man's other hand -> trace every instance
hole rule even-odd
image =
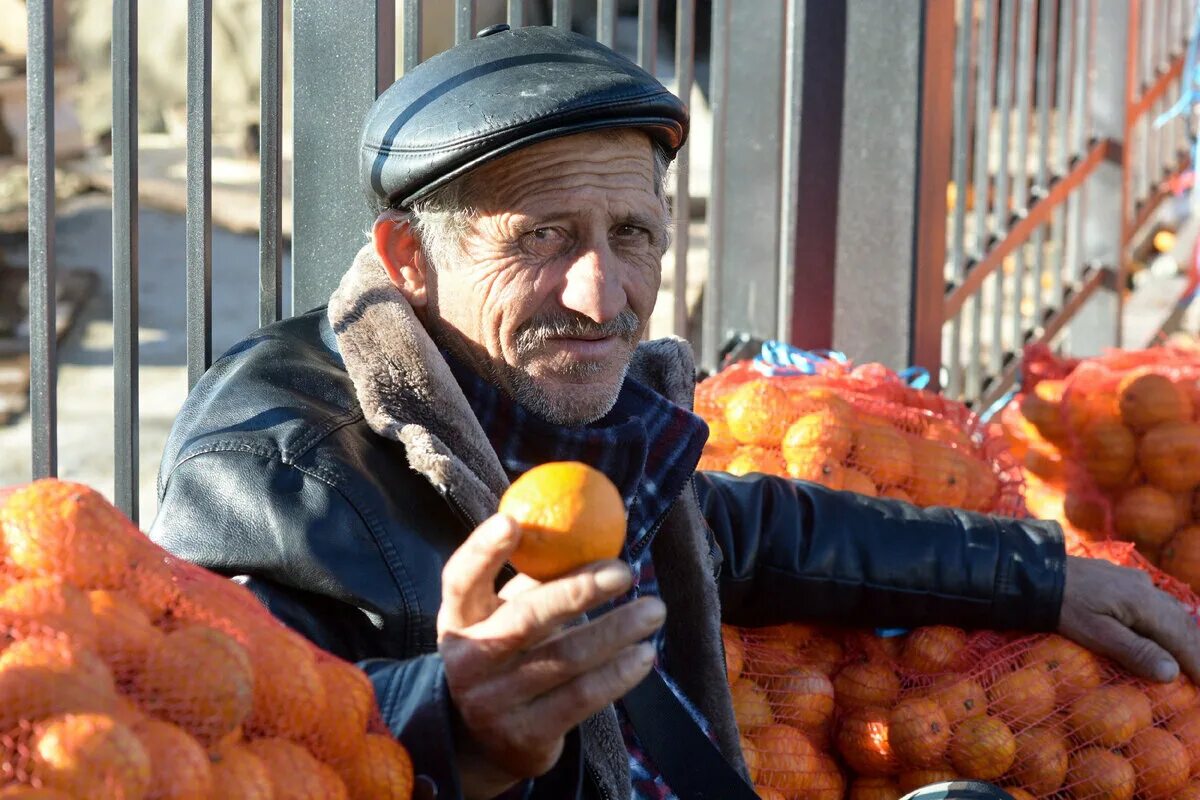
[[[498,593],[494,587],[500,571],[520,540],[520,530],[510,518],[498,514],[480,525],[446,563],[442,577],[442,604],[437,621],[440,653],[443,659],[449,691],[462,723],[457,740],[459,769],[465,798],[491,798],[523,779],[539,776],[555,765],[563,751],[565,735],[591,715],[625,695],[647,675],[654,661],[654,646],[644,641],[662,626],[667,609],[659,599],[647,596],[619,607],[592,621],[582,621],[583,614],[628,592],[633,577],[621,561],[598,562],[542,584],[519,574]]]
[[[1147,574],[1139,570],[1121,567],[1099,559],[1068,557],[1059,632],[1094,651],[1111,657],[1130,671],[1144,678],[1166,682],[1174,679],[1181,668],[1193,681],[1200,682],[1200,629],[1181,603],[1155,587]]]

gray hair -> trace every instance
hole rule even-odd
[[[474,219],[480,188],[470,172],[437,190],[407,209],[408,219],[420,243],[425,258],[436,267],[462,256],[464,241]],[[669,247],[670,213],[666,195],[666,183],[671,159],[655,142],[652,146],[653,158],[653,183],[656,197],[662,202],[664,225],[663,252]],[[377,215],[391,207],[380,201],[373,209]],[[617,136],[616,131],[606,132]]]

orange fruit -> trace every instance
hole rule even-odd
[[[803,664],[773,679],[769,696],[776,720],[797,727],[819,745],[828,739],[835,706],[835,694],[833,684],[827,675],[815,666]]]
[[[1014,800],[1038,800],[1034,795],[1022,788],[1010,787],[1003,787],[1004,791],[1008,793],[1012,798]]]
[[[1197,688],[1182,672],[1175,680],[1168,683],[1148,682],[1141,687],[1144,693],[1150,701],[1155,721],[1164,721],[1196,705],[1199,693]]]
[[[55,576],[22,579],[11,585],[0,594],[0,627],[33,634],[45,634],[53,630],[79,640],[82,645],[89,647],[96,645],[97,627],[86,595],[83,591]]]
[[[73,800],[71,796],[53,788],[36,788],[29,786],[11,786],[0,791],[0,800]]]
[[[819,754],[817,761],[816,769],[804,777],[805,789],[798,795],[808,800],[845,800],[845,778],[836,762],[829,755]]]
[[[748,773],[753,783],[757,784],[761,775],[761,758],[756,744],[743,733],[739,733],[739,743],[747,768]]]
[[[921,507],[935,506],[960,507],[966,501],[970,487],[970,477],[967,460],[956,451],[942,443],[915,439],[911,442],[912,462],[920,467],[913,470],[908,484],[915,503]]]
[[[964,450],[960,449],[955,451],[964,460],[968,475],[968,491],[963,507],[970,510],[989,512],[995,504],[1000,487],[1000,482],[992,468],[991,464],[969,455]]]
[[[785,391],[769,380],[757,379],[746,382],[732,392],[725,403],[725,420],[733,437],[743,444],[775,447],[779,445],[788,429],[791,418],[791,404]]]
[[[896,774],[899,769],[899,763],[893,751],[889,726],[889,713],[886,709],[875,707],[860,707],[847,712],[839,722],[836,740],[837,749],[848,766],[857,774],[864,776],[884,777]]]
[[[809,456],[799,460],[787,460],[785,467],[787,475],[792,478],[818,484],[834,490],[843,490],[845,483],[846,468],[839,462],[820,456]]]
[[[1189,783],[1175,795],[1175,800],[1200,800],[1200,782],[1193,781]]]
[[[902,485],[913,476],[917,453],[911,445],[919,440],[908,436],[886,423],[879,424],[867,423],[856,430],[854,441],[854,462],[858,469],[867,475],[874,483],[882,485]]]
[[[1200,484],[1200,424],[1189,422],[1166,422],[1156,426],[1145,433],[1138,447],[1137,456],[1138,462],[1150,483],[1169,492],[1180,492],[1193,489]]]
[[[1165,722],[1165,728],[1178,738],[1188,751],[1192,766],[1192,775],[1200,774],[1200,706],[1195,706],[1181,712]]]
[[[714,454],[731,453],[739,444],[732,434],[723,416],[713,416],[705,416],[705,421],[709,430],[709,434],[706,444],[706,451]]]
[[[725,466],[724,471],[737,476],[742,476],[755,473],[781,476],[785,474],[786,467],[778,452],[774,449],[755,446],[742,446],[734,453]]]
[[[1134,468],[1138,453],[1138,445],[1133,433],[1117,420],[1101,419],[1090,424],[1083,430],[1080,446],[1082,464],[1098,487],[1111,488],[1121,486]]]
[[[305,741],[311,752],[321,760],[335,766],[353,759],[365,742],[366,731],[371,712],[375,706],[374,691],[370,680],[362,670],[345,662],[329,659],[317,663],[316,667],[324,688],[325,705],[319,722]]]
[[[259,631],[247,646],[255,678],[253,685],[253,710],[245,723],[247,730],[259,735],[283,736],[301,740],[319,723],[325,703],[324,686],[317,668],[312,646],[297,634],[277,625]],[[305,702],[297,702],[297,698],[305,698]]]
[[[150,759],[151,765],[151,778],[149,796],[163,800],[208,800],[213,787],[212,772],[207,752],[196,740],[179,727],[163,721],[145,719],[133,729]]]
[[[1195,590],[1200,591],[1200,525],[1190,525],[1180,529],[1169,539],[1160,552],[1159,565],[1165,572],[1188,584]]]
[[[113,677],[98,655],[70,640],[42,637],[35,637],[14,642],[0,654],[0,731],[13,729],[20,721],[34,721],[48,716],[70,712],[94,712],[111,713],[116,710],[117,696]]]
[[[928,626],[915,629],[905,638],[900,659],[901,666],[913,671],[930,674],[940,674],[952,669],[966,645],[966,633],[960,629],[948,626]]]
[[[951,726],[944,712],[938,703],[930,699],[910,698],[899,703],[892,709],[889,719],[889,741],[893,751],[902,764],[912,767],[931,767],[941,763],[951,737]]]
[[[556,578],[572,570],[596,561],[618,558],[626,537],[626,520],[624,503],[617,489],[603,473],[580,462],[554,462],[537,466],[522,475],[506,490],[499,503],[499,512],[510,516],[521,528],[521,541],[509,560],[518,570],[540,581]]]
[[[45,786],[63,791],[75,797],[91,800],[139,800],[147,795],[151,782],[151,767],[150,760],[139,738],[127,727],[107,715],[83,713],[79,714],[65,714],[47,719],[35,726],[32,747],[32,774]]]
[[[858,778],[851,783],[848,800],[898,800],[902,797],[899,787],[892,778]]]
[[[743,676],[763,680],[771,676],[781,674],[792,668],[796,661],[796,645],[788,638],[768,635],[760,636],[746,642],[744,648],[744,659]]]
[[[844,658],[844,651],[842,645],[834,639],[824,636],[816,636],[796,648],[796,660],[798,664],[807,664],[815,666],[827,675],[833,676],[841,665]]]
[[[272,683],[276,677],[266,673],[256,680],[246,650],[231,637],[217,630],[200,625],[190,625],[167,634],[147,657],[144,671],[134,679],[137,695],[143,707],[156,716],[178,725],[208,745],[215,742],[241,725],[249,716],[257,683]],[[321,698],[300,700],[302,694],[291,697],[292,705],[305,705],[316,702]]]
[[[1066,438],[1066,427],[1062,405],[1065,382],[1060,380],[1043,380],[1036,385],[1033,391],[1024,393],[1019,402],[1022,415],[1037,429],[1040,434],[1050,441],[1063,442]]]
[[[829,410],[843,418],[852,418],[855,413],[854,407],[846,400],[837,394],[835,390],[828,387],[819,386],[789,387],[788,396],[794,413],[800,415],[822,410]]]
[[[1023,665],[1036,668],[1047,673],[1055,685],[1055,701],[1058,706],[1063,706],[1087,692],[1100,686],[1104,679],[1100,662],[1095,655],[1079,645],[1056,634],[1050,634],[1033,643],[1022,657]]]
[[[1126,743],[1137,733],[1151,724],[1152,716],[1150,701],[1139,691],[1129,686],[1105,686],[1089,692],[1072,703],[1066,722],[1080,742],[1086,744],[1094,743],[1108,747],[1118,747]]]
[[[803,733],[787,725],[773,724],[754,731],[750,736],[751,748],[757,751],[759,764],[759,782],[763,785],[781,790],[788,796],[798,794],[810,788],[814,782],[814,777],[822,768],[821,755]]]
[[[1096,534],[1103,533],[1106,525],[1106,506],[1102,500],[1086,492],[1069,489],[1063,496],[1063,514],[1068,523],[1081,531]]]
[[[0,527],[9,559],[24,573],[35,576],[53,575],[83,589],[118,587],[136,551],[149,543],[136,527],[96,491],[84,485],[52,479],[42,479],[29,484],[12,493],[0,508]]]
[[[789,800],[789,797],[780,790],[767,786],[756,786],[755,791],[760,800]]]
[[[1113,518],[1114,528],[1119,537],[1134,542],[1142,549],[1156,549],[1164,544],[1182,521],[1179,517],[1176,500],[1171,494],[1153,486],[1146,485],[1135,487],[1123,493],[1113,506]]]
[[[148,616],[139,604],[123,592],[111,590],[92,590],[87,597],[97,628],[96,650],[119,679],[128,679],[142,669],[149,652],[160,644],[163,637],[160,631],[152,625]]]
[[[184,597],[180,580],[176,572],[174,558],[152,548],[138,556],[131,562],[121,589],[131,596],[143,609],[152,622],[158,623],[170,611],[173,615],[183,602]],[[189,594],[198,587],[189,584]]]
[[[723,625],[721,630],[727,678],[727,682],[732,685],[740,675],[744,665],[744,650],[740,635],[732,627]]]
[[[744,731],[759,727],[770,725],[774,722],[771,708],[766,696],[760,688],[751,680],[747,678],[740,678],[731,687],[731,692],[735,716],[740,730]]]
[[[1021,723],[1025,725],[1038,722],[1052,714],[1055,709],[1055,686],[1052,680],[1045,672],[1034,667],[1026,667],[1002,675],[987,689],[991,711],[1011,723]]]
[[[250,741],[244,747],[259,759],[269,774],[274,791],[274,800],[348,800],[348,795],[344,782],[325,765],[320,762],[304,748],[288,740],[276,737],[269,737]]]
[[[881,497],[898,500],[912,504],[914,503],[913,497],[906,491],[900,487],[890,486],[882,489],[880,493]]]
[[[1063,737],[1053,730],[1042,727],[1034,727],[1016,734],[1016,758],[1010,773],[1011,777],[1039,797],[1049,797],[1063,785],[1068,769],[1068,749]]]
[[[788,461],[802,461],[816,457],[842,462],[849,456],[854,443],[854,427],[850,414],[833,407],[826,407],[803,415],[790,425],[779,443],[784,459]]]
[[[835,693],[840,706],[849,709],[868,707],[890,708],[899,697],[901,686],[900,681],[892,668],[886,664],[872,661],[866,661],[847,665],[840,670],[834,680]]]
[[[1016,755],[1016,743],[1014,735],[1007,725],[998,718],[984,715],[966,719],[956,727],[948,751],[950,763],[962,776],[982,780],[994,780],[1012,768]]]
[[[951,725],[956,725],[966,719],[985,714],[988,708],[986,695],[981,685],[976,681],[961,675],[950,674],[936,681],[927,692],[927,696],[937,702],[943,709]]]
[[[341,769],[340,773],[347,789],[349,800],[409,800],[413,791],[414,779],[413,768],[408,753],[401,744],[389,736],[377,734],[368,734],[364,745],[353,760]]]
[[[862,472],[853,468],[846,468],[842,490],[870,497],[878,497],[878,489],[872,479]]]
[[[715,472],[724,471],[730,459],[730,453],[715,451],[710,451],[706,449],[702,454],[697,464],[696,471],[711,472]]]
[[[1022,465],[1025,471],[1032,473],[1047,483],[1060,484],[1065,477],[1066,465],[1062,453],[1053,445],[1043,440],[1031,442],[1021,458]]]
[[[274,792],[269,771],[261,760],[242,745],[234,745],[221,751],[218,755],[212,756],[212,798],[223,800],[273,800]]]
[[[1192,399],[1168,378],[1162,375],[1146,372],[1135,371],[1125,375],[1117,387],[1120,414],[1125,424],[1136,432],[1144,432],[1161,423],[1173,421],[1189,421],[1192,417]]]
[[[1167,731],[1156,728],[1148,728],[1133,736],[1124,752],[1135,770],[1137,786],[1136,793],[1139,797],[1161,800],[1174,799],[1179,791],[1188,783],[1192,767],[1191,758],[1187,749],[1177,738]]]
[[[1102,798],[1106,800],[1131,800],[1135,794],[1136,782],[1134,768],[1125,758],[1102,747],[1087,747],[1071,755],[1067,779],[1072,798]]]
[[[906,794],[917,789],[933,784],[957,780],[961,777],[947,766],[928,769],[909,770],[900,773],[897,777],[897,783],[901,792]]]

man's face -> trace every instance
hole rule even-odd
[[[454,263],[434,265],[426,324],[437,340],[532,411],[558,424],[584,424],[605,415],[615,402],[634,348],[642,336],[653,309],[661,277],[661,256],[666,236],[662,201],[655,191],[653,157],[649,138],[640,132],[625,131],[615,134],[582,134],[553,140],[514,153],[478,170],[472,177],[476,215],[464,240],[462,256]]]

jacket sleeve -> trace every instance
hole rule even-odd
[[[721,473],[696,473],[696,489],[701,508],[723,557],[719,580],[724,622],[750,626],[774,624],[801,619],[856,626],[899,627],[940,624],[1007,630],[1053,630],[1057,625],[1064,583],[1065,551],[1060,528],[1052,522],[1001,518],[942,508],[921,509],[906,503],[829,490],[819,485],[762,475],[739,478]]]

